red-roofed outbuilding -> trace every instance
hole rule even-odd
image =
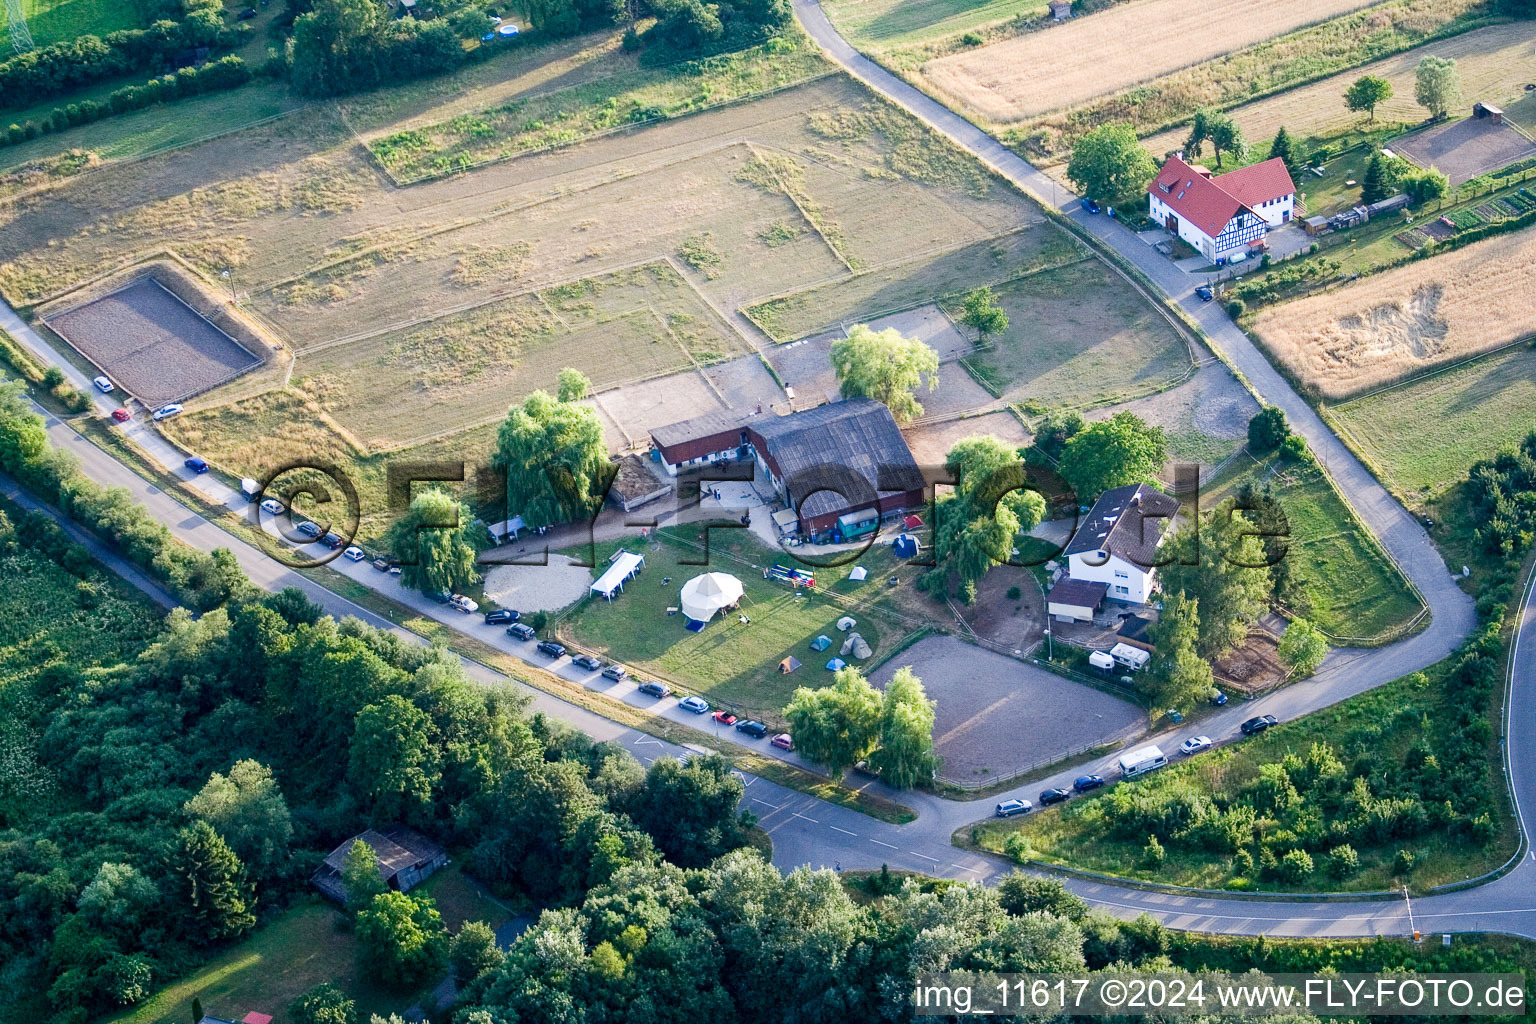
[[[1151,217],[1211,260],[1230,258],[1233,254],[1262,247],[1268,228],[1288,222],[1294,214],[1295,187],[1282,159],[1274,158],[1218,176],[1172,156],[1148,187]]]

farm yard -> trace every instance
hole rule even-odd
[[[1517,445],[1536,425],[1536,344],[1522,343],[1499,352],[1326,409],[1326,418],[1358,448],[1397,494],[1416,500],[1432,499],[1464,477],[1473,461],[1493,456],[1502,447]]]
[[[1082,102],[1225,54],[1297,28],[1371,5],[1372,0],[1303,0],[1284,4],[1261,0],[1235,0],[1215,8],[1172,0],[1138,0],[1082,19],[931,61],[920,68],[921,78],[947,100],[993,124],[1007,125]]]
[[[1536,45],[1536,23],[1526,22],[1486,27],[1436,41],[1312,83],[1232,108],[1230,112],[1260,156],[1268,153],[1267,143],[1283,125],[1295,139],[1317,139],[1337,135],[1363,123],[1361,115],[1348,111],[1341,100],[1345,89],[1358,77],[1369,74],[1388,79],[1394,95],[1375,109],[1376,123],[1416,124],[1426,113],[1414,99],[1414,70],[1423,56],[1434,55],[1456,60],[1467,111],[1475,98],[1494,102],[1519,95],[1530,76],[1529,54]],[[1156,157],[1182,146],[1188,128],[1181,126],[1146,137],[1143,142]],[[1303,145],[1303,153],[1315,147]]]
[[[1536,290],[1536,226],[1484,240],[1429,260],[1409,263],[1330,291],[1262,310],[1252,317],[1252,329],[1273,358],[1303,386],[1326,399],[1341,399],[1437,365],[1489,351],[1536,331],[1536,305],[1524,300]]]

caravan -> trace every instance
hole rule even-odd
[[[1118,763],[1125,778],[1134,778],[1168,765],[1168,759],[1157,745],[1150,745],[1127,753],[1118,758]]]

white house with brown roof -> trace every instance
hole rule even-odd
[[[1071,581],[1104,583],[1108,599],[1141,605],[1147,602],[1155,586],[1155,553],[1179,507],[1178,500],[1146,485],[1132,485],[1104,491],[1066,548]]]
[[[1213,261],[1262,248],[1269,228],[1289,222],[1295,214],[1296,189],[1283,160],[1277,157],[1220,175],[1172,156],[1148,188],[1151,218]]]

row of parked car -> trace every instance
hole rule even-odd
[[[1042,791],[1039,795],[1039,805],[1043,807],[1067,801],[1072,795],[1087,792],[1104,786],[1107,780],[1101,775],[1091,774],[1078,777],[1071,788],[1053,788]],[[1030,812],[1035,806],[1029,799],[1015,798],[999,802],[995,808],[995,817],[1005,818]],[[1240,727],[1242,734],[1248,736],[1260,733],[1279,723],[1275,716],[1266,714],[1248,719]],[[1214,744],[1209,736],[1200,735],[1186,739],[1181,744],[1179,750],[1183,756],[1188,757],[1212,749]]]
[[[755,720],[744,720],[724,709],[713,709],[707,701],[695,694],[679,697],[678,706],[699,716],[713,711],[713,721],[729,726],[754,739],[767,737],[768,729],[765,723]],[[519,621],[520,612],[509,609],[499,609],[485,614],[485,622],[492,625],[506,623],[506,633],[521,641],[533,641],[538,634],[531,627]],[[613,663],[605,666],[601,660],[589,654],[580,653],[571,656],[572,665],[590,671],[599,671],[604,678],[617,682],[626,679],[629,674],[624,665]],[[673,690],[661,681],[650,680],[639,683],[638,692],[663,700],[672,696]],[[569,653],[565,645],[547,637],[536,644],[539,652],[557,660]],[[794,749],[792,737],[785,732],[773,736],[770,741],[773,746],[789,751]]]

